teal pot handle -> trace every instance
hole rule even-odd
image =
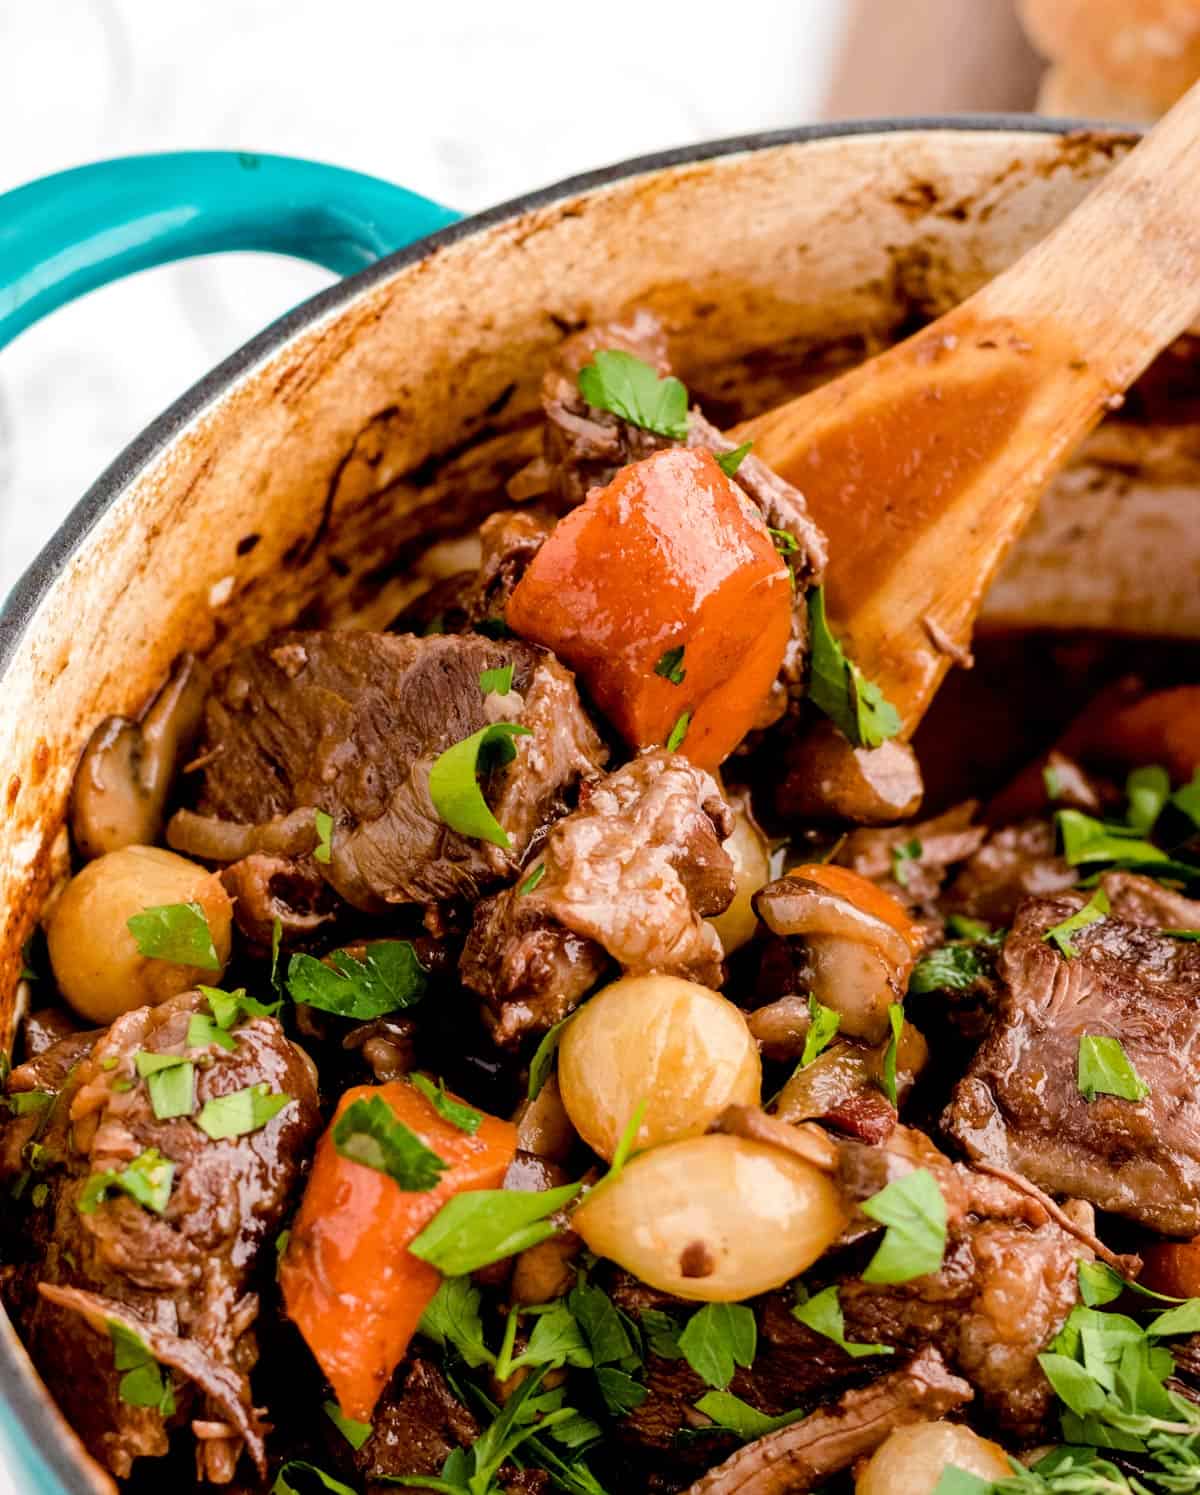
[[[240,152],[186,152],[121,158],[61,172],[0,195],[0,348],[45,315],[88,291],[138,271],[191,256],[226,251],[264,250],[308,260],[345,275],[458,220],[460,214],[417,194],[369,176],[302,159]]]

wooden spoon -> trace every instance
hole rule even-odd
[[[976,614],[997,568],[1033,513],[1041,492],[1083,437],[1162,350],[1200,314],[1200,94],[1197,84],[1049,237],[961,305],[924,330],[824,387],[744,423],[730,434],[800,488],[831,542],[827,609],[852,658],[881,686],[900,714],[904,739],[913,733],[950,663],[967,657]]]

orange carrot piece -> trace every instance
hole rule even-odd
[[[1141,1251],[1144,1264],[1138,1282],[1149,1289],[1175,1297],[1188,1298],[1200,1296],[1200,1236],[1190,1241],[1165,1242],[1153,1245]]]
[[[852,903],[864,913],[887,924],[902,936],[915,955],[925,943],[922,931],[896,899],[873,882],[848,868],[829,863],[801,864],[791,869],[787,875],[812,881]]]
[[[1095,747],[1098,755],[1108,758],[1114,757],[1128,765],[1160,763],[1167,767],[1175,783],[1189,783],[1200,768],[1200,686],[1192,685],[1153,692],[1113,713],[1104,727]]]
[[[442,1118],[424,1096],[404,1080],[381,1085],[352,1087],[340,1100],[334,1121],[357,1099],[378,1097],[450,1166],[431,1191],[405,1192],[390,1176],[344,1157],[335,1149],[331,1126],[323,1135],[278,1274],[285,1305],[329,1381],[345,1417],[369,1422],[377,1399],[403,1356],[424,1310],[440,1285],[441,1273],[408,1252],[407,1247],[452,1195],[466,1190],[499,1188],[516,1151],[516,1130],[510,1123],[487,1115],[473,1137]]]
[[[597,704],[630,744],[638,748],[666,743],[684,712],[692,712],[680,750],[700,767],[715,769],[752,727],[780,667],[791,626],[792,592],[790,576],[759,514],[707,451],[672,447],[629,466],[560,521],[512,594],[505,619],[516,633],[550,648],[582,677]],[[668,670],[671,651],[680,649],[678,684],[655,670]]]

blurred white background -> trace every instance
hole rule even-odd
[[[481,208],[565,175],[663,146],[812,119],[821,104],[839,36],[842,0],[740,0],[735,31],[726,6],[693,9],[611,0],[599,12],[554,0],[420,5],[404,0],[212,0],[201,6],[131,0],[3,0],[0,17],[0,190],[86,160],[146,150],[229,147],[312,156],[392,179],[463,210]],[[0,356],[0,597],[75,499],[135,432],[223,355],[330,278],[325,271],[273,257],[242,256],[200,260],[151,272],[96,294],[23,335]]]
[[[1009,0],[740,0],[735,8],[701,0],[690,7],[610,0],[599,10],[555,0],[443,0],[433,6],[402,0],[211,0],[199,6],[127,0],[0,0],[0,192],[41,175],[94,159],[148,150],[232,148],[312,156],[392,179],[465,211],[480,208],[563,176],[657,148],[837,115],[1022,106],[1032,94],[1030,62],[1018,43]],[[273,318],[327,282],[327,272],[270,256],[204,259],[143,274],[65,309],[0,352],[0,599],[75,500],[136,432],[213,364]],[[1009,81],[1008,54],[1019,56],[1021,81]]]

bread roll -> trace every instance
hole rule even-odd
[[[1033,43],[1052,65],[1043,85],[1039,106],[1046,112],[1141,121],[1152,119],[1169,107],[1200,75],[1200,0],[1018,0],[1023,21]]]

